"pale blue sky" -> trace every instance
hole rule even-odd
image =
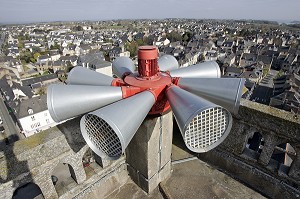
[[[53,21],[97,20],[116,19],[129,19],[152,18],[158,19],[163,18],[194,18],[198,19],[202,18],[225,19],[254,19],[277,20],[289,21],[292,20],[300,20],[300,0],[0,0],[0,23],[17,23],[30,22]]]

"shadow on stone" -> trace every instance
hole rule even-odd
[[[186,146],[183,139],[182,135],[178,126],[175,118],[173,118],[173,145],[174,145],[181,149],[189,154],[196,156],[197,156],[197,153],[195,153],[189,150]]]
[[[29,169],[28,161],[20,161],[21,157],[17,157],[18,153],[15,148],[16,142],[12,142],[12,143],[2,147],[0,152],[2,157],[0,159],[0,184],[10,183],[11,181],[10,189],[6,188],[7,193],[1,193],[9,197],[11,194],[13,199],[23,198],[34,198],[36,197],[43,198],[42,193],[38,185],[34,184],[33,181],[32,175]],[[14,135],[7,138],[11,143],[12,140],[16,141],[18,139]],[[22,178],[19,177],[22,173]]]
[[[57,127],[64,135],[68,143],[72,150],[76,153],[80,151],[86,144],[86,143],[81,133],[80,128],[80,121],[81,117],[78,117],[67,121],[66,122],[59,125]]]

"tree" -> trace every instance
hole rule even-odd
[[[39,53],[41,51],[39,47],[33,46],[32,49],[32,53]]]
[[[182,40],[187,43],[192,39],[193,35],[191,32],[185,32],[182,37]]]
[[[41,54],[37,52],[36,53],[35,52],[33,56],[34,58],[35,59],[37,60],[38,57],[42,55]]]
[[[46,93],[46,88],[44,87],[39,88],[36,92],[36,94],[41,95],[47,94]]]
[[[166,36],[170,41],[171,42],[182,41],[182,37],[178,32],[174,31],[171,32],[166,34]]]
[[[133,41],[131,42],[127,42],[125,45],[125,49],[130,52],[130,56],[133,57],[135,57],[137,55],[138,45],[137,41]]]
[[[60,46],[55,40],[54,45],[51,45],[50,48],[52,50],[56,49],[60,50]]]
[[[78,25],[79,26],[74,26],[73,29],[75,31],[82,31],[83,30],[82,26]]]

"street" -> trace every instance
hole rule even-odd
[[[2,124],[5,129],[5,133],[7,138],[9,137],[13,137],[17,136],[18,139],[20,136],[12,119],[10,116],[8,111],[6,107],[2,98],[0,96],[0,117],[2,118],[3,122],[3,124]]]
[[[5,40],[5,33],[4,31],[1,35],[0,42],[0,56],[2,53],[2,46]]]

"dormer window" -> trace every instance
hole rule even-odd
[[[28,110],[28,114],[33,114],[33,110],[29,108]]]

